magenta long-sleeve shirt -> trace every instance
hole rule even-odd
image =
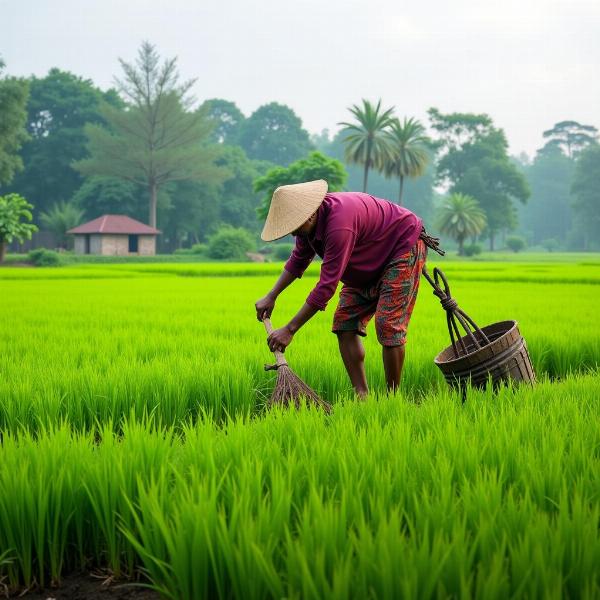
[[[422,220],[409,210],[390,201],[359,192],[336,192],[327,194],[317,212],[317,220],[315,229],[310,237],[296,236],[295,248],[283,268],[296,277],[300,278],[316,254],[323,259],[318,283],[308,296],[305,302],[323,311],[335,293],[339,280],[350,287],[364,287],[377,281],[388,261],[409,251],[416,242],[421,231]]]

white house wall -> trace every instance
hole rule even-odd
[[[90,234],[90,254],[100,254],[109,256],[150,255],[154,255],[156,246],[156,237],[153,235],[138,235],[138,253],[129,253],[129,236],[116,234]],[[75,242],[74,247],[75,253],[81,254],[85,254],[85,235],[75,235]]]

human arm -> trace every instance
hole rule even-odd
[[[270,317],[275,305],[276,299],[281,292],[290,285],[291,282],[296,278],[295,275],[284,269],[274,286],[266,295],[255,303],[255,308],[257,312],[257,318],[260,322],[265,318]]]
[[[311,245],[303,238],[298,236],[293,250],[287,262],[285,263],[283,272],[271,290],[262,298],[255,303],[255,308],[257,312],[257,319],[260,321],[266,317],[270,317],[275,305],[275,302],[279,294],[296,278],[300,278],[314,257],[315,252]]]
[[[291,321],[286,325],[272,332],[268,337],[267,342],[271,351],[278,350],[283,352],[293,339],[295,333],[320,310],[324,310],[328,301],[334,294],[340,279],[345,270],[350,256],[354,247],[356,236],[352,230],[341,229],[331,232],[326,243],[324,255],[319,282],[309,295],[305,303]]]
[[[339,282],[346,269],[355,245],[357,236],[353,229],[347,228],[339,228],[329,231],[326,239],[319,280],[315,287],[307,297],[306,302],[310,305],[320,310],[325,310],[327,303],[335,293]]]
[[[292,318],[288,324],[281,328],[274,330],[268,337],[267,342],[272,352],[276,350],[283,351],[290,344],[295,333],[309,320],[317,313],[319,309],[310,305],[305,303],[294,317]]]

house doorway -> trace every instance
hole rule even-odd
[[[128,241],[129,252],[132,253],[137,253],[138,251],[138,235],[130,235],[128,236],[129,242]]]

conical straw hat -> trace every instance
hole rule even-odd
[[[261,236],[263,241],[272,241],[280,238],[292,232],[305,222],[320,206],[328,189],[328,183],[321,179],[303,183],[279,186],[273,194],[270,207]]]

